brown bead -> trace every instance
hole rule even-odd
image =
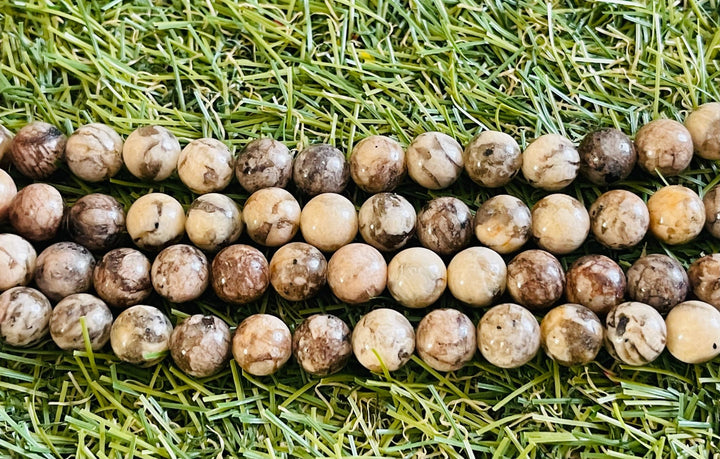
[[[250,246],[242,244],[238,244],[227,247],[218,253],[212,263],[212,285],[215,292],[220,299],[234,304],[245,304],[256,300],[261,297],[269,285],[269,267],[265,256],[258,250]]]

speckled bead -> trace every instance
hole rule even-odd
[[[62,197],[58,190],[50,185],[39,183],[33,183],[20,190],[13,199],[8,210],[8,220],[18,234],[32,241],[45,241],[54,238],[62,223],[64,211],[64,205]]]
[[[441,197],[429,201],[417,215],[416,234],[419,241],[424,247],[442,255],[450,255],[469,246],[472,240],[473,232],[473,216],[468,206],[459,199],[452,197]]]
[[[596,314],[589,309],[579,304],[568,303],[552,309],[546,314],[541,323],[541,344],[546,354],[560,364],[565,366],[584,365],[594,360],[603,344],[604,338],[604,331],[603,326]]]
[[[334,295],[343,302],[351,304],[364,303],[381,294],[385,289],[388,273],[386,263],[381,253],[370,245],[358,243],[352,243],[337,250],[330,259],[328,263],[328,284]]]
[[[322,377],[339,372],[346,364],[352,354],[351,332],[347,324],[336,316],[325,314],[316,314],[305,319],[295,330],[293,337],[293,355],[303,370],[312,375]]]
[[[365,315],[360,319],[353,330],[352,339],[353,352],[358,361],[366,368],[375,372],[382,371],[383,366],[389,371],[396,371],[406,364],[414,352],[415,346],[415,335],[413,327],[403,315],[393,309],[382,308],[376,309]]]
[[[509,195],[497,195],[484,202],[479,208],[474,219],[474,232],[477,238],[482,244],[495,251],[502,254],[511,253],[521,248],[530,238],[532,222],[530,209],[521,200]]]
[[[0,338],[3,342],[15,347],[30,347],[44,339],[49,329],[49,322],[52,312],[52,308],[48,299],[40,291],[27,287],[14,287],[0,294]]]
[[[243,217],[247,234],[257,243],[264,246],[277,247],[287,243],[295,236],[299,228],[301,209],[296,199],[287,191],[281,188],[272,187],[258,190],[248,198],[243,209]]]
[[[549,191],[555,191],[566,187],[577,177],[578,173],[580,160],[578,152],[570,140],[558,134],[546,134],[538,138],[528,145],[522,156],[522,171],[525,178],[531,186]]]
[[[695,192],[688,188],[678,185],[664,186],[650,197],[647,204],[650,218],[649,230],[659,240],[670,245],[682,244],[690,241],[699,235],[705,225],[705,208],[703,202]]]
[[[497,300],[505,291],[507,271],[505,263],[501,256],[494,251],[484,247],[470,247],[460,252],[452,258],[447,268],[447,279],[448,287],[453,296],[460,301],[474,307],[483,307],[488,306]]]
[[[590,226],[589,214],[581,202],[574,198],[564,194],[551,194],[538,201],[533,207],[531,212],[532,224],[532,236],[539,247],[554,254],[568,254],[581,246],[589,234]]]
[[[652,307],[643,303],[635,302],[625,302],[614,307],[608,314],[606,318],[606,326],[605,343],[607,351],[617,360],[628,365],[637,366],[648,364],[658,358],[666,346],[667,330],[665,322],[660,314]]]
[[[270,281],[277,294],[290,301],[303,301],[316,296],[325,285],[327,280],[327,262],[323,254],[312,245],[300,242],[293,242],[280,247],[273,256],[269,265]]]
[[[234,304],[245,304],[256,300],[261,297],[269,285],[269,270],[268,263],[264,255],[254,247],[242,244],[236,244],[225,248],[217,254],[212,263],[212,286],[216,294],[221,300]]]
[[[128,136],[123,146],[123,158],[125,165],[132,175],[142,180],[155,181],[161,181],[169,177],[176,170],[181,150],[180,144],[174,134],[162,126],[145,126],[137,129]]]
[[[463,169],[463,148],[454,138],[439,132],[427,132],[417,136],[405,151],[409,177],[421,186],[433,190],[437,190],[447,188],[457,180]]]
[[[85,350],[85,344],[82,325],[80,319],[84,317],[91,348],[96,351],[101,350],[110,339],[110,334],[113,321],[113,316],[107,305],[100,299],[92,295],[84,293],[78,293],[66,297],[56,305],[52,312],[49,324],[50,333],[53,340],[58,347],[64,350]]]
[[[350,170],[352,179],[359,188],[369,193],[385,192],[394,190],[403,180],[407,172],[407,167],[405,159],[405,153],[401,145],[395,140],[385,136],[375,135],[363,139],[354,146],[350,158]]]
[[[164,298],[174,303],[182,303],[194,300],[201,296],[208,286],[210,274],[209,269],[209,263],[205,255],[198,249],[192,246],[183,244],[177,244],[169,247],[160,252],[153,262],[151,269],[151,279],[155,291]]]
[[[72,294],[85,292],[91,288],[95,263],[93,256],[87,248],[73,242],[59,242],[48,247],[40,253],[37,259],[35,274],[35,282],[38,288],[51,300],[58,301]]]
[[[146,299],[152,291],[152,286],[150,274],[151,266],[150,261],[139,251],[128,248],[120,248],[108,251],[97,264],[94,271],[93,278],[94,287],[98,296],[110,305],[116,307],[125,307],[137,304]]]
[[[563,293],[565,285],[565,274],[561,264],[555,257],[546,251],[538,250],[527,250],[516,255],[507,265],[507,289],[514,301],[532,310],[544,309],[550,307],[559,300]]]
[[[693,364],[705,363],[720,355],[720,312],[711,305],[701,301],[687,301],[677,305],[666,317],[667,337],[667,349],[674,357],[684,363]]]
[[[640,197],[626,190],[610,190],[599,197],[591,206],[589,212],[591,224],[591,229],[596,240],[608,248],[619,250],[630,248],[641,242],[647,232],[650,222],[650,217],[646,204]]]
[[[26,125],[18,131],[12,142],[10,152],[13,163],[18,170],[25,176],[35,180],[39,180],[47,178],[57,170],[59,163],[64,157],[67,138],[56,126],[43,122],[33,122]]]
[[[196,378],[205,378],[216,374],[224,368],[231,355],[231,333],[227,324],[216,316],[197,314],[186,318],[175,327],[170,337],[169,344],[171,356],[176,365],[185,373]]]
[[[67,164],[74,175],[88,182],[98,182],[106,180],[116,175],[123,166],[122,152],[123,146],[123,141],[119,134],[111,127],[100,123],[92,123],[80,127],[68,138],[65,150]]]
[[[521,306],[511,303],[504,303],[493,307],[484,314],[477,328],[477,342],[479,350],[485,359],[490,363],[501,368],[517,368],[532,360],[538,352],[540,347],[540,326],[537,320],[530,311]]]
[[[388,273],[387,286],[390,293],[394,299],[404,306],[411,308],[423,308],[429,306],[439,299],[447,286],[447,271],[445,265],[440,257],[430,250],[419,247],[412,247],[404,250],[395,255],[388,265]]]
[[[695,153],[700,157],[711,160],[716,160],[720,159],[720,102],[712,102],[701,105],[687,116],[685,122],[685,126],[690,133],[693,143]]]
[[[365,242],[382,251],[394,251],[404,247],[415,232],[416,218],[416,213],[414,208],[407,199],[397,194],[391,193],[379,193],[372,196],[364,202],[359,211],[358,217],[360,233]]]
[[[661,313],[666,313],[677,304],[686,298],[689,288],[689,280],[685,269],[674,259],[666,255],[658,254],[651,254],[638,259],[627,271],[627,291],[630,298],[639,302],[651,305]]]
[[[235,161],[230,150],[225,144],[218,140],[210,138],[195,139],[184,147],[179,156],[177,164],[178,175],[182,182],[194,193],[201,194],[220,191],[226,188],[232,180],[235,166]]]
[[[348,184],[350,177],[350,166],[342,152],[333,146],[325,144],[313,144],[304,149],[296,156],[293,168],[293,179],[298,189],[310,196],[314,196],[324,193],[342,193]]]
[[[201,249],[211,252],[215,252],[237,241],[244,228],[241,209],[232,199],[222,194],[210,193],[198,197],[191,205],[187,213],[185,224],[185,230],[191,242]]]
[[[0,264],[3,268],[3,273],[0,277],[0,292],[14,287],[27,285],[33,278],[35,272],[36,262],[36,251],[28,241],[17,235],[8,233],[0,234]]]
[[[281,142],[270,138],[262,138],[250,141],[238,155],[235,167],[235,173],[239,183],[248,193],[253,193],[262,188],[274,187],[285,188],[292,178],[293,168],[293,158],[288,147]]]
[[[692,263],[687,272],[690,285],[695,296],[702,301],[710,304],[719,309],[720,309],[720,254],[711,254],[699,258]]]
[[[693,156],[693,144],[690,132],[679,122],[667,119],[659,119],[651,122],[643,126],[637,131],[635,141],[638,157],[638,165],[644,170],[652,175],[660,174],[665,177],[676,176],[683,172],[689,165]]]
[[[292,339],[290,331],[285,323],[275,316],[264,314],[254,314],[242,321],[238,326],[235,332],[232,343],[232,351],[235,359],[239,366],[246,372],[256,376],[264,376],[272,374],[279,370],[289,359],[292,353]]]
[[[171,322],[161,311],[154,307],[145,305],[137,305],[129,308],[118,315],[111,328],[110,340],[112,349],[116,356],[122,361],[145,367],[153,366],[164,359],[169,348],[169,342],[173,329]]]
[[[580,173],[591,182],[597,185],[604,186],[610,185],[627,178],[632,171],[637,161],[637,155],[634,144],[630,138],[622,132],[613,128],[606,128],[591,132],[585,136],[578,148],[580,163]]]
[[[325,252],[332,252],[349,243],[354,239],[358,231],[358,222],[357,213],[352,202],[343,196],[335,193],[323,193],[311,199],[302,210],[300,220],[300,227],[304,240]]]
[[[12,142],[14,137],[12,133],[4,126],[0,125],[0,164],[2,164],[5,158],[10,156],[11,152]]]
[[[8,216],[10,205],[17,193],[17,188],[15,183],[11,176],[6,172],[0,168],[0,223],[4,222]]]
[[[626,288],[626,277],[620,266],[610,258],[602,255],[586,255],[576,260],[569,268],[566,274],[566,297],[568,302],[581,304],[599,315],[604,315],[614,306],[622,302]]]
[[[438,309],[430,312],[420,321],[416,333],[416,350],[421,359],[433,369],[445,372],[458,370],[471,360],[476,352],[477,346],[475,327],[469,317],[456,309]]]
[[[132,204],[127,213],[126,223],[127,231],[135,245],[144,250],[157,251],[177,242],[183,237],[185,228],[185,213],[180,203],[172,197],[163,193],[150,193],[139,198]]]
[[[705,211],[705,229],[714,237],[720,239],[720,187],[716,186],[706,193],[702,198]]]
[[[81,198],[70,208],[67,221],[67,229],[71,239],[93,251],[106,251],[113,248],[120,242],[125,230],[125,213],[122,205],[114,197],[104,194],[89,194]]]
[[[465,148],[463,155],[465,168],[468,175],[474,182],[483,187],[494,188],[506,185],[515,177],[522,165],[522,157],[520,147],[512,137],[504,133],[496,131],[484,131],[473,138]]]

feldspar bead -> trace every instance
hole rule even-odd
[[[547,134],[538,138],[528,145],[522,156],[522,169],[525,179],[534,187],[550,191],[555,191],[566,187],[575,179],[578,173],[580,158],[577,150],[570,140],[558,134]]]
[[[667,119],[659,119],[651,122],[641,127],[636,134],[635,143],[638,156],[638,165],[653,176],[659,174],[665,177],[680,175],[689,165],[693,155],[693,143],[690,132],[679,122]]]
[[[696,297],[702,301],[706,302],[720,309],[720,254],[710,254],[697,259],[690,266],[688,270],[688,276],[691,288]]]
[[[416,349],[422,360],[435,370],[445,372],[458,370],[471,360],[476,352],[477,346],[475,328],[471,320],[463,313],[454,309],[437,309],[427,314],[419,323],[416,333]]]
[[[352,354],[351,332],[347,324],[336,316],[325,314],[316,314],[305,319],[295,330],[293,337],[293,354],[299,365],[308,373],[315,376],[321,377],[336,373],[344,367]]]
[[[40,253],[37,259],[35,274],[35,282],[38,288],[51,300],[58,301],[72,294],[84,292],[90,289],[92,283],[95,260],[88,249],[73,242],[59,242],[48,247]]]
[[[667,337],[667,347],[670,353],[677,359],[685,363],[696,364],[707,362],[720,355],[720,312],[711,305],[701,301],[686,301],[675,306],[666,317]]]
[[[538,201],[533,207],[531,212],[532,224],[532,236],[540,248],[555,254],[568,254],[581,246],[585,240],[590,230],[590,219],[587,211],[581,202],[574,198],[564,194],[551,194]]]
[[[580,160],[580,173],[594,184],[602,186],[610,185],[627,178],[632,171],[637,161],[637,154],[632,140],[622,132],[613,128],[607,128],[594,131],[585,136],[578,149]]]
[[[685,126],[690,132],[694,147],[694,150],[700,157],[711,160],[716,160],[720,159],[720,102],[712,102],[701,105],[695,110],[689,114],[685,121]]]
[[[185,224],[185,230],[192,243],[202,250],[213,252],[217,251],[237,241],[244,228],[241,209],[232,199],[225,195],[216,193],[208,193],[197,198],[191,205],[187,213]]]
[[[11,155],[10,151],[12,146],[12,142],[14,137],[12,133],[4,126],[0,125],[0,163],[2,163],[4,158],[6,154]]]
[[[300,228],[305,241],[325,252],[332,252],[349,243],[354,239],[358,231],[358,222],[357,213],[352,202],[343,196],[335,193],[323,193],[311,199],[302,210],[300,218]]]
[[[106,251],[111,249],[119,243],[125,230],[125,213],[122,205],[114,197],[104,194],[89,194],[79,199],[70,209],[67,221],[68,233],[74,241],[94,251]]]
[[[414,207],[402,196],[392,193],[379,193],[372,196],[362,204],[358,216],[360,234],[365,242],[382,251],[393,251],[402,248],[414,234],[416,222],[416,213]]]
[[[620,266],[611,259],[602,255],[587,255],[576,260],[569,268],[566,274],[566,297],[569,302],[580,304],[590,309],[597,314],[604,315],[614,306],[622,302],[626,288],[626,277]]]
[[[185,213],[180,203],[172,197],[163,193],[150,193],[139,198],[132,204],[127,213],[126,224],[128,232],[134,243],[140,248],[145,250],[158,251],[179,241],[183,237],[185,228]]]
[[[563,293],[565,285],[565,274],[559,261],[548,252],[540,250],[527,250],[516,255],[507,265],[507,290],[515,301],[532,310],[543,309],[549,307],[559,300]]]
[[[186,318],[175,327],[170,337],[169,344],[171,356],[176,365],[185,373],[196,378],[202,378],[211,376],[222,370],[231,356],[231,333],[227,324],[216,316],[197,314]]]
[[[231,151],[226,145],[218,140],[210,138],[200,138],[192,141],[182,150],[178,158],[177,166],[179,178],[194,193],[202,194],[220,191],[227,187],[232,179],[235,165]]]
[[[295,236],[299,228],[301,209],[296,199],[285,189],[274,187],[260,189],[253,193],[247,200],[243,209],[243,217],[247,234],[257,243],[264,246],[277,247],[287,243]]]
[[[13,199],[8,210],[8,220],[18,234],[32,241],[45,241],[54,238],[62,223],[64,212],[64,204],[60,192],[55,188],[49,185],[41,183],[33,183],[20,190]]]
[[[352,243],[337,250],[329,260],[327,270],[328,274],[327,278],[330,288],[335,296],[345,303],[354,304],[364,303],[381,294],[385,288],[388,274],[387,265],[381,253],[370,245],[358,243]]]
[[[654,307],[661,313],[666,313],[677,304],[686,298],[689,288],[689,281],[686,271],[678,261],[666,255],[658,254],[651,254],[638,259],[627,271],[627,289],[629,297],[634,300]]]
[[[315,144],[307,147],[296,156],[293,168],[293,179],[298,189],[310,196],[314,196],[324,193],[342,193],[349,181],[350,175],[350,166],[342,152],[333,146],[325,144]]]
[[[520,148],[517,142],[509,135],[498,131],[484,131],[473,138],[465,148],[464,153],[464,163],[467,174],[477,184],[484,187],[495,188],[508,184],[518,172],[522,165],[522,157]]]
[[[192,246],[183,244],[177,244],[169,247],[160,252],[155,259],[151,268],[151,278],[154,289],[161,296],[174,303],[184,303],[198,298],[206,289],[209,284],[209,264],[205,255],[198,249]]]
[[[6,172],[0,168],[0,223],[4,222],[7,219],[11,202],[17,193],[17,188],[15,183],[11,176]]]
[[[652,195],[647,203],[650,219],[649,229],[656,238],[665,243],[673,245],[689,242],[700,234],[705,223],[705,210],[703,202],[695,192],[688,188],[678,185],[664,186]]]
[[[720,187],[716,186],[706,193],[702,198],[705,211],[705,229],[714,237],[720,239]]]
[[[261,297],[269,285],[269,270],[268,263],[264,255],[254,247],[242,244],[236,244],[225,248],[216,255],[212,263],[211,283],[216,294],[221,300],[234,304],[245,304],[256,300]]]
[[[616,359],[626,364],[636,366],[648,364],[656,359],[661,354],[665,347],[667,336],[667,330],[665,322],[657,310],[646,304],[638,302],[625,302],[614,307],[608,314],[606,318],[606,329],[605,342],[608,352]]]
[[[33,278],[35,271],[37,254],[34,248],[28,241],[17,235],[9,233],[0,234],[0,264],[3,268],[3,272],[0,276],[0,292],[4,291],[13,287],[27,285]]]
[[[119,248],[107,252],[96,265],[93,276],[93,285],[99,297],[112,306],[119,307],[125,307],[137,304],[146,299],[152,291],[152,286],[150,274],[151,266],[150,261],[139,251],[129,248]]]
[[[246,372],[256,376],[263,376],[273,374],[283,366],[289,359],[292,353],[292,339],[290,331],[285,323],[275,316],[264,314],[256,314],[248,317],[239,324],[233,337],[232,350],[234,357],[239,366]]]
[[[285,188],[292,178],[293,168],[293,158],[288,147],[281,142],[267,137],[250,141],[239,154],[236,161],[235,173],[239,183],[247,192],[252,193],[263,188],[274,187]]]
[[[269,265],[270,281],[277,294],[290,301],[302,301],[314,297],[325,286],[327,279],[327,262],[323,254],[312,245],[300,242],[294,242],[280,247],[273,256]]]
[[[416,234],[418,239],[423,246],[437,253],[444,255],[449,255],[465,248],[470,245],[473,233],[473,216],[468,206],[459,199],[452,197],[441,197],[432,200],[421,210],[417,217],[417,223]]]
[[[562,365],[569,366],[586,364],[594,360],[603,344],[604,336],[604,330],[602,324],[596,315],[589,309],[581,305],[571,303],[567,303],[551,310],[546,314],[541,323],[541,343],[543,348],[548,356]]]
[[[615,250],[626,249],[634,246],[641,242],[647,232],[650,222],[650,217],[646,204],[640,197],[626,190],[611,190],[601,195],[591,206],[589,212],[591,223],[591,229],[596,240],[605,246]]]
[[[448,287],[453,296],[460,301],[474,307],[483,307],[488,306],[497,300],[505,291],[507,271],[505,263],[501,256],[494,251],[484,247],[470,247],[460,252],[453,257],[447,268],[447,279]]]
[[[407,172],[404,150],[398,142],[386,136],[375,135],[363,139],[354,146],[350,158],[350,170],[352,179],[359,188],[369,193],[385,192],[394,190],[403,180]]]
[[[109,179],[117,174],[122,167],[123,163],[122,155],[123,141],[119,134],[111,127],[100,123],[92,123],[80,127],[68,138],[65,150],[67,164],[75,176],[90,182],[98,182]]]
[[[457,180],[463,169],[463,148],[454,138],[439,132],[426,132],[416,137],[408,147],[406,153],[406,158],[409,177],[421,186],[433,190],[437,190],[447,188]]]
[[[414,352],[415,346],[415,335],[413,327],[403,315],[393,309],[381,308],[372,311],[361,318],[353,330],[352,339],[353,352],[358,361],[366,368],[372,371],[379,372],[385,367],[388,371],[396,371],[406,364]]]
[[[64,157],[67,138],[56,126],[43,122],[33,122],[26,125],[18,131],[11,144],[11,157],[14,165],[25,176],[36,180],[45,179],[56,171],[60,162]]]
[[[126,167],[134,176],[142,180],[162,181],[170,176],[176,170],[181,149],[178,139],[168,130],[161,126],[145,126],[137,129],[128,136],[123,146],[123,159]]]
[[[530,238],[532,222],[530,209],[521,200],[509,195],[497,195],[484,202],[477,211],[474,220],[474,231],[477,238],[482,244],[495,251],[502,254],[511,253],[521,248]]]
[[[52,312],[52,308],[48,299],[40,291],[27,287],[14,287],[0,294],[0,339],[11,346],[20,347],[29,347],[35,345],[47,335],[49,328],[49,322]]]
[[[404,306],[411,308],[423,308],[429,306],[439,299],[447,286],[447,270],[441,258],[433,252],[427,249],[419,247],[414,247],[403,250],[393,257],[388,266],[387,288],[394,299]]]
[[[145,305],[136,305],[125,310],[118,315],[111,328],[110,339],[112,350],[120,360],[140,366],[147,367],[157,364],[164,359],[169,347],[169,342],[173,327],[169,319],[157,308]]]
[[[78,293],[66,297],[56,305],[52,312],[49,324],[51,337],[58,347],[65,350],[85,350],[85,344],[82,325],[80,319],[84,317],[86,327],[91,348],[96,351],[102,349],[109,340],[113,320],[113,316],[107,305],[100,299],[92,295],[84,293]]]
[[[477,339],[478,347],[484,358],[493,365],[503,368],[517,368],[532,360],[540,349],[540,326],[537,320],[530,311],[521,306],[511,303],[504,303],[489,309],[483,316],[477,328]]]

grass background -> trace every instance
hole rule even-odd
[[[257,136],[273,136],[295,149],[322,140],[347,151],[360,139],[375,132],[394,136],[404,144],[427,129],[446,132],[464,143],[483,129],[498,129],[513,135],[523,145],[543,133],[559,132],[578,142],[590,129],[613,125],[631,134],[644,123],[659,116],[682,120],[697,104],[720,99],[720,3],[716,1],[463,1],[422,0],[237,2],[233,1],[140,1],[0,0],[0,122],[15,131],[34,118],[54,123],[68,133],[88,122],[106,122],[125,136],[139,125],[162,124],[186,141],[203,136],[218,137],[237,150]],[[353,361],[341,374],[319,380],[307,377],[294,362],[272,377],[256,378],[245,375],[233,364],[217,376],[200,381],[185,376],[168,361],[149,369],[134,368],[105,353],[61,353],[49,342],[32,351],[0,347],[0,456],[15,457],[472,457],[706,457],[717,454],[720,429],[720,370],[717,364],[681,365],[665,352],[656,363],[639,369],[618,365],[603,351],[594,363],[566,370],[542,355],[520,370],[499,370],[477,357],[467,368],[447,375],[431,371],[417,358],[393,374],[373,375]],[[229,308],[209,294],[196,304],[179,306],[152,299],[176,319],[198,310],[216,313],[232,325],[253,312],[266,311],[281,316],[291,327],[313,312],[333,312],[353,324],[374,305],[395,305],[390,298],[380,298],[371,305],[347,307],[326,292],[316,300],[291,305],[270,292],[257,304]],[[172,193],[186,206],[194,198],[175,177],[161,184],[142,184],[125,172],[109,183],[91,186],[59,173],[52,178],[69,203],[91,191],[107,192],[128,203],[151,189]],[[664,247],[650,238],[633,252],[607,252],[591,239],[580,250],[562,260],[565,265],[584,253],[607,253],[627,268],[643,251],[671,253],[686,265],[701,254],[718,251],[718,243],[704,232],[697,241],[680,247]],[[517,179],[504,190],[484,190],[464,178],[449,190],[433,194],[405,182],[399,191],[417,206],[439,193],[457,195],[473,208],[495,193],[510,192],[530,205],[544,195]],[[695,160],[689,171],[671,182],[688,185],[701,194],[718,181],[718,163]],[[638,172],[620,186],[646,197],[663,183]],[[565,191],[589,203],[603,191],[579,180]],[[463,308],[446,295],[437,305],[460,307],[477,321],[482,312]],[[241,202],[247,197],[235,183],[226,191]],[[351,187],[347,193],[359,206],[367,196]],[[404,311],[415,325],[425,311]]]

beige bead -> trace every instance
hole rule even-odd
[[[692,291],[699,300],[709,303],[720,310],[720,254],[710,254],[697,259],[690,266],[687,273]]]
[[[484,202],[477,211],[474,220],[474,231],[477,238],[482,244],[495,251],[502,254],[511,253],[521,248],[530,238],[532,222],[530,209],[521,200],[509,195],[497,195]]]
[[[300,228],[305,241],[326,252],[332,252],[349,243],[354,239],[358,231],[358,220],[355,208],[351,201],[341,195],[333,193],[323,193],[311,199],[303,208],[300,219]]]
[[[47,335],[49,328],[49,322],[52,312],[52,307],[48,300],[40,291],[27,287],[14,287],[0,294],[0,339],[11,346],[20,347],[30,347],[40,342]]]
[[[35,282],[37,286],[50,300],[58,301],[72,294],[88,291],[92,285],[93,271],[95,264],[95,260],[88,249],[73,242],[60,242],[51,245],[41,252],[37,259],[35,274]]]
[[[346,364],[352,354],[351,332],[347,324],[336,316],[325,314],[316,314],[305,319],[295,330],[293,337],[293,353],[299,365],[308,373],[315,376],[325,376],[339,372]]]
[[[169,319],[158,309],[152,306],[142,305],[136,305],[125,310],[118,315],[111,328],[110,339],[112,350],[120,360],[140,366],[147,367],[157,364],[164,359],[169,349],[169,342],[173,327]]]
[[[690,132],[679,122],[667,119],[660,119],[651,122],[641,127],[636,134],[635,143],[638,156],[638,165],[647,172],[653,175],[660,174],[665,177],[680,175],[689,165],[693,156],[693,144]]]
[[[405,160],[405,153],[401,145],[395,140],[385,136],[375,135],[363,139],[354,146],[350,158],[350,167],[351,177],[358,187],[369,193],[375,193],[392,191],[401,183],[407,172],[407,168]]]
[[[569,366],[586,364],[594,360],[603,344],[604,332],[602,324],[596,315],[589,309],[581,305],[568,303],[550,310],[543,319],[541,323],[541,343],[543,348],[548,356],[562,365]]]
[[[0,223],[3,223],[7,219],[11,203],[17,192],[17,188],[15,183],[11,176],[6,172],[0,168]]]
[[[211,278],[212,286],[217,296],[223,301],[235,304],[245,304],[259,299],[269,286],[269,270],[268,263],[264,255],[254,247],[242,244],[236,244],[225,248],[216,255],[212,263],[212,273]]]
[[[244,371],[256,376],[264,376],[272,374],[279,370],[289,359],[292,353],[292,339],[290,331],[285,323],[275,316],[264,314],[254,314],[242,321],[238,326],[235,332],[232,343],[232,350],[235,360]]]
[[[159,253],[152,264],[151,273],[152,284],[156,292],[164,298],[174,303],[182,303],[194,300],[201,296],[208,286],[210,274],[208,261],[205,255],[195,247],[183,244],[177,244],[166,248]]]
[[[563,194],[551,194],[540,200],[534,205],[531,212],[532,218],[532,236],[540,248],[555,254],[568,254],[581,246],[587,237],[590,229],[590,219],[587,211],[581,202],[574,198]]]
[[[20,172],[27,177],[37,180],[46,179],[56,171],[60,162],[64,157],[67,138],[56,126],[43,122],[33,122],[26,125],[18,131],[11,144],[11,155],[13,163]]]
[[[620,266],[611,259],[602,255],[586,255],[576,260],[569,268],[566,274],[566,295],[567,301],[580,304],[590,309],[597,314],[605,314],[614,306],[622,302],[626,288],[626,277]]]
[[[606,320],[606,329],[605,342],[608,352],[616,359],[626,364],[635,366],[644,365],[653,361],[661,354],[665,347],[667,336],[667,330],[665,322],[660,314],[651,306],[638,302],[625,302],[614,307],[608,314]]]
[[[363,203],[358,214],[359,230],[364,241],[381,251],[394,251],[403,247],[415,232],[416,218],[416,213],[414,208],[407,199],[397,194],[391,193],[379,193],[372,196]]]
[[[525,178],[533,187],[539,188],[549,191],[555,191],[566,187],[577,177],[578,173],[580,160],[578,152],[570,140],[558,134],[546,134],[538,138],[528,145],[522,156],[522,171]]]
[[[179,241],[184,234],[185,226],[185,213],[180,203],[169,195],[161,193],[150,193],[139,198],[132,204],[127,213],[126,223],[127,231],[135,244],[139,247],[146,250],[159,250]]]
[[[96,351],[102,349],[109,340],[113,321],[113,316],[107,305],[100,298],[84,293],[78,293],[66,297],[57,304],[53,310],[49,324],[51,337],[57,346],[64,350],[85,350],[85,343],[81,318],[84,318],[85,323],[91,348]]]
[[[64,205],[62,197],[59,191],[50,185],[41,183],[33,183],[20,190],[13,199],[8,210],[8,220],[18,234],[32,241],[45,241],[54,238],[61,225],[64,213]]]
[[[185,319],[175,327],[169,341],[171,356],[176,365],[185,373],[196,378],[202,378],[211,376],[221,371],[225,366],[231,355],[231,332],[226,323],[216,316],[197,314]]]
[[[147,126],[136,129],[128,136],[123,147],[123,160],[128,170],[136,177],[142,180],[162,181],[170,176],[176,170],[181,150],[178,140],[169,130],[161,126]]]
[[[419,323],[416,333],[416,349],[422,360],[435,370],[445,372],[458,370],[472,359],[476,351],[477,345],[475,328],[469,317],[456,309],[437,309],[427,314]]]
[[[0,234],[0,264],[3,268],[3,273],[0,277],[0,292],[4,291],[13,287],[28,285],[33,278],[35,272],[37,255],[35,249],[28,241],[17,235],[9,233]]]
[[[12,142],[14,137],[12,133],[4,126],[0,125],[0,165],[5,157],[6,153],[9,157],[11,154],[10,150],[12,146]]]
[[[427,249],[419,247],[414,247],[402,251],[395,255],[388,265],[388,273],[387,286],[390,293],[394,299],[404,306],[411,308],[423,308],[429,306],[439,299],[447,286],[447,270],[441,258],[433,252]]]
[[[699,235],[705,223],[705,210],[703,202],[695,192],[688,188],[678,185],[664,186],[652,195],[647,203],[650,219],[649,229],[658,240],[671,245],[683,244],[690,241]]]
[[[667,349],[677,359],[685,363],[696,364],[707,362],[720,355],[720,312],[711,305],[701,301],[686,301],[675,306],[668,314],[666,318],[667,334]]]
[[[408,147],[406,153],[406,158],[409,176],[418,184],[428,189],[435,190],[447,188],[457,180],[463,169],[463,148],[454,138],[439,132],[426,132],[416,137]]]
[[[213,252],[217,251],[237,241],[244,228],[241,209],[232,199],[225,195],[216,193],[208,193],[197,198],[191,205],[188,211],[184,229],[192,243],[202,250]]]
[[[210,138],[200,138],[192,141],[182,150],[178,158],[177,166],[179,178],[194,193],[202,194],[220,191],[227,187],[233,178],[235,163],[229,148],[223,143],[218,140]]]
[[[235,168],[235,173],[239,183],[247,192],[252,193],[262,188],[275,187],[285,188],[292,178],[293,168],[293,158],[287,146],[276,140],[268,138],[262,138],[250,141],[238,155]]]
[[[327,279],[327,262],[323,254],[312,245],[300,242],[293,242],[280,247],[273,256],[269,265],[271,283],[278,294],[289,301],[302,301],[314,297],[325,286]]]
[[[337,250],[330,259],[328,263],[328,284],[336,297],[345,303],[354,304],[364,303],[381,294],[385,289],[387,277],[387,265],[381,253],[370,245],[358,243],[352,243]]]
[[[300,206],[294,197],[287,191],[281,188],[272,187],[261,189],[253,193],[247,200],[243,209],[243,218],[247,233],[253,241],[264,246],[277,247],[287,243],[295,236],[299,228],[301,211]]]
[[[565,273],[558,259],[546,251],[540,250],[527,250],[516,255],[507,265],[507,289],[514,301],[532,310],[543,309],[551,306],[559,300],[563,293],[565,285]]]
[[[504,133],[495,131],[484,131],[472,139],[465,148],[463,153],[465,169],[469,177],[480,186],[495,188],[508,184],[519,171],[522,165],[522,157],[519,145],[512,137]]]
[[[94,287],[98,295],[111,306],[120,307],[125,307],[137,304],[146,299],[152,293],[152,286],[150,274],[151,268],[150,261],[139,251],[129,248],[120,248],[108,251],[97,264],[94,271],[93,278]]]
[[[720,159],[720,102],[712,102],[701,105],[687,116],[685,122],[685,126],[690,132],[694,147],[694,150],[700,157],[711,160],[716,160]]]
[[[650,221],[649,213],[645,202],[635,194],[625,190],[611,190],[601,195],[591,206],[589,213],[591,221],[591,228],[596,240],[607,247],[617,250],[630,248],[641,242],[647,232]]]
[[[460,252],[453,257],[447,268],[447,279],[448,287],[453,296],[460,301],[474,307],[482,307],[489,306],[505,292],[507,271],[503,258],[493,250],[482,247],[471,247]]]
[[[537,320],[530,311],[521,306],[511,303],[504,303],[489,309],[483,316],[477,328],[477,339],[478,347],[484,358],[493,365],[503,368],[516,368],[525,364],[534,358],[540,347],[540,327]]]
[[[352,339],[353,352],[358,361],[366,368],[375,372],[382,371],[383,366],[389,371],[396,371],[406,364],[413,354],[415,347],[415,335],[412,325],[403,315],[393,309],[381,308],[372,311],[361,318],[353,330]]]
[[[98,182],[109,179],[117,174],[122,167],[123,163],[122,155],[123,141],[119,134],[111,127],[100,123],[92,123],[80,127],[68,138],[66,146],[66,161],[73,174],[82,179],[91,182]]]

